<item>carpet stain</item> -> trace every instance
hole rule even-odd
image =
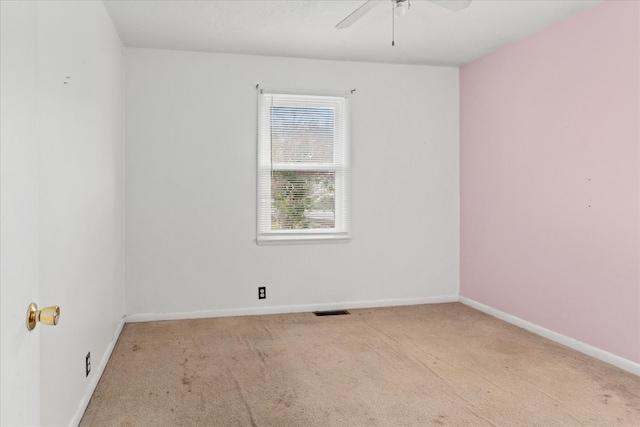
[[[287,392],[286,393],[282,393],[277,400],[277,403],[283,405],[289,409],[292,405],[296,397],[295,394],[294,394]]]
[[[133,352],[134,350],[134,352],[139,350],[141,348],[136,344],[135,343],[132,349]]]
[[[434,424],[441,425],[446,425],[445,420],[447,417],[447,416],[443,414],[439,414],[437,418],[432,419],[432,423]]]
[[[487,347],[489,349],[505,355],[519,355],[524,353],[528,350],[526,347],[516,342],[499,339],[491,342]]]

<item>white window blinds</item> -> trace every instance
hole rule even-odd
[[[258,212],[257,243],[315,240],[349,239],[349,153],[348,98],[344,96],[327,96],[272,93],[262,90],[258,94]]]

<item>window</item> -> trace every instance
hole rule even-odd
[[[349,155],[348,100],[347,96],[326,96],[271,93],[261,90],[258,96],[258,210],[257,243],[268,243],[329,240],[346,240],[350,239],[349,222]]]

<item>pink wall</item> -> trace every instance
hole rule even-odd
[[[640,361],[640,1],[608,1],[499,51],[460,68],[461,114],[460,156],[461,170],[461,295],[634,362]]]

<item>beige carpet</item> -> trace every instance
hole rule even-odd
[[[458,303],[354,310],[348,316],[316,317],[310,313],[126,324],[80,426],[450,426],[640,426],[640,377],[621,370],[544,339]]]

